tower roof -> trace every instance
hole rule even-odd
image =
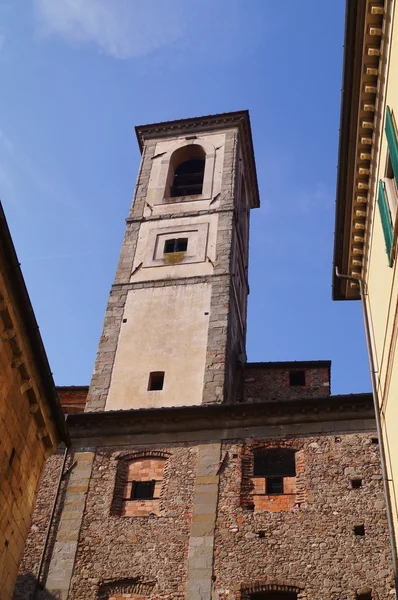
[[[253,197],[253,206],[258,208],[260,204],[252,135],[251,130],[250,119],[248,110],[238,111],[190,118],[136,126],[135,129],[140,150],[142,152],[145,141],[151,139],[158,139],[168,137],[175,135],[191,135],[195,133],[224,130],[238,127],[247,162],[249,181]]]

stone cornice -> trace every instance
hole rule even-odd
[[[370,205],[374,187],[374,162],[377,155],[378,133],[382,116],[380,102],[383,97],[384,79],[381,75],[387,46],[385,42],[384,3],[379,0],[347,0],[344,62],[337,189],[334,265],[338,267],[341,273],[356,277],[363,277],[365,262],[367,228],[372,209]],[[359,289],[355,282],[338,279],[334,275],[333,282],[333,299],[359,299]]]
[[[186,407],[128,410],[73,414],[68,416],[67,421],[73,445],[79,445],[83,439],[87,445],[96,444],[98,439],[109,440],[110,444],[115,437],[120,438],[146,434],[173,434],[192,432],[224,431],[240,429],[244,430],[250,427],[281,426],[289,424],[325,423],[330,422],[372,420],[374,416],[373,400],[371,393],[357,394],[295,400],[271,401],[259,403],[230,405],[224,404],[205,405]]]
[[[238,128],[240,133],[240,137],[244,150],[244,154],[247,158],[247,176],[248,192],[251,193],[252,207],[258,207],[260,203],[252,136],[251,131],[250,120],[248,111],[237,111],[212,115],[144,125],[138,125],[135,129],[141,153],[146,140],[159,139],[174,135],[178,136],[186,134],[201,133],[229,129]]]

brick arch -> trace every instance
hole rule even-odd
[[[300,586],[292,585],[286,581],[272,582],[257,581],[250,584],[241,586],[240,594],[240,598],[237,600],[250,600],[250,595],[255,593],[268,592],[275,592],[294,593],[298,595],[302,590]]]
[[[121,599],[128,600],[130,595],[131,600],[140,600],[149,597],[152,592],[156,582],[154,581],[143,581],[139,577],[135,578],[127,578],[108,580],[102,582],[99,586],[97,596],[97,600],[109,600],[113,597],[120,597]]]
[[[124,454],[119,454],[114,487],[113,497],[111,505],[110,514],[114,516],[121,516],[123,511],[123,495],[128,479],[128,472],[130,464],[141,459],[160,459],[165,461],[164,470],[166,475],[167,460],[172,455],[168,452],[157,450],[143,450],[141,451],[127,452]]]
[[[289,449],[295,452],[296,476],[296,496],[295,503],[301,507],[305,506],[306,498],[305,488],[303,479],[304,467],[304,442],[298,444],[297,440],[285,440],[271,439],[258,442],[247,443],[243,446],[241,458],[242,462],[241,497],[241,506],[245,509],[250,510],[254,510],[254,505],[253,492],[254,486],[253,482],[254,470],[254,454],[263,450]]]

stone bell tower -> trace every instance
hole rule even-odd
[[[110,294],[86,411],[96,411],[194,405],[237,401],[239,393],[236,373],[245,356],[249,215],[250,209],[259,206],[259,201],[249,116],[246,111],[140,126],[136,130],[142,160],[116,276]]]

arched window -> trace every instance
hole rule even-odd
[[[206,156],[202,147],[196,144],[190,144],[180,148],[173,153],[170,163],[171,168],[170,187],[169,196],[173,198],[180,197],[198,195],[202,194],[205,166],[205,160]]]
[[[112,509],[112,513],[116,515],[129,517],[134,516],[141,516],[158,515],[160,509],[159,504],[161,491],[164,475],[164,467],[168,456],[150,455],[144,455],[135,457],[124,457],[120,459],[117,471]]]

